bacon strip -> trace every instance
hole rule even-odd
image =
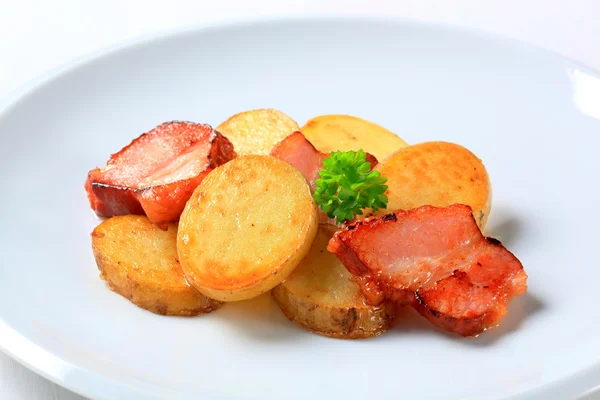
[[[300,131],[296,131],[277,144],[271,151],[271,155],[281,160],[289,163],[299,170],[309,183],[312,193],[315,189],[315,182],[319,177],[318,173],[323,168],[323,160],[329,155],[320,152],[310,143]],[[335,219],[330,219],[323,212],[319,211],[319,219],[320,223],[327,223],[335,225]],[[367,152],[366,159],[371,165],[371,170],[379,163],[375,157]]]
[[[337,232],[329,243],[329,251],[335,253],[351,273],[356,276],[369,302],[378,304],[387,299],[393,299],[403,305],[411,305],[438,327],[466,336],[476,335],[488,328],[498,324],[506,314],[508,301],[526,291],[527,276],[519,260],[496,240],[482,235],[472,216],[470,207],[463,205],[454,205],[444,208],[425,206],[407,211],[398,211],[379,218],[370,218],[356,222]]]
[[[315,181],[319,178],[318,173],[323,168],[323,160],[329,155],[320,152],[310,143],[300,131],[296,131],[277,144],[271,151],[271,155],[281,160],[288,162],[298,169],[308,181],[313,191],[315,187]],[[366,159],[371,165],[372,170],[378,163],[376,157],[366,152]]]
[[[208,125],[185,122],[169,122],[161,125],[135,139],[118,153],[112,155],[104,169],[97,168],[90,171],[85,186],[92,209],[101,217],[130,214],[146,214],[151,221],[160,224],[173,221],[177,221],[187,201],[197,186],[211,170],[235,157],[233,146],[227,139]]]
[[[275,157],[292,165],[299,170],[309,183],[312,192],[315,188],[315,182],[318,177],[318,172],[322,169],[323,161],[328,155],[318,151],[304,136],[301,132],[296,131],[277,144],[271,151],[271,156]]]

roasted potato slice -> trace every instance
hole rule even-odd
[[[310,119],[300,130],[306,137],[320,152],[327,153],[338,150],[345,151],[362,149],[366,152],[373,154],[380,162],[390,154],[399,149],[407,146],[406,142],[390,131],[374,123],[357,117],[346,115],[324,115]]]
[[[162,230],[145,216],[126,215],[113,217],[106,220],[96,227],[92,233],[92,246],[98,268],[101,272],[100,277],[105,280],[111,289],[142,308],[161,315],[192,316],[209,312],[219,307],[222,303],[204,296],[187,283],[178,260],[176,246],[177,224],[169,223],[166,230]]]
[[[196,189],[181,215],[177,243],[179,257],[185,274],[189,282],[205,295],[223,301],[234,301],[252,298],[268,291],[285,279],[309,251],[317,231],[317,208],[311,195],[307,181],[298,170],[286,162],[265,155],[253,155],[240,157],[212,171]]]
[[[386,193],[389,200],[387,208],[378,210],[374,215],[379,216],[398,209],[406,210],[426,205],[443,207],[458,203],[470,206],[480,229],[484,229],[491,208],[492,190],[491,183],[486,170],[480,159],[467,149],[459,145],[446,142],[425,142],[404,148],[396,152],[375,168],[382,176],[387,178],[388,189]]]
[[[273,109],[258,109],[239,113],[231,117],[217,127],[217,131],[224,135],[233,143],[235,151],[239,155],[246,155],[257,154],[268,155],[276,144],[292,133],[300,129],[297,123],[291,118],[280,111]]]
[[[328,242],[334,232],[335,226],[320,225],[316,238],[308,254],[286,280],[272,290],[272,295],[284,313],[290,320],[315,333],[328,337],[352,339],[367,338],[379,335],[391,327],[395,316],[395,308],[390,304],[385,303],[379,306],[368,306],[358,284],[349,280],[351,275],[334,254],[327,251]]]

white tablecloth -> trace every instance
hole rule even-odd
[[[0,0],[0,96],[0,105],[16,88],[45,71],[77,57],[120,41],[141,35],[204,22],[227,19],[305,13],[339,13],[369,15],[393,15],[421,20],[442,22],[502,34],[549,49],[596,68],[600,70],[600,0],[369,0],[310,0],[306,1],[266,0],[173,0],[169,1],[137,0],[111,0],[97,1],[75,0]],[[83,398],[58,386],[31,372],[0,353],[0,399],[38,400],[43,399],[79,400]],[[587,395],[586,400],[600,400],[600,395]]]

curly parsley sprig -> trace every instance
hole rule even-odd
[[[388,199],[385,193],[388,187],[384,184],[388,178],[381,177],[379,171],[371,171],[371,165],[366,159],[366,154],[362,149],[356,152],[352,151],[344,152],[340,151],[332,152],[323,162],[323,167],[319,174],[320,178],[316,180],[316,188],[313,196],[317,205],[331,218],[336,218],[337,222],[342,222],[353,219],[355,215],[362,215],[362,210],[368,208],[375,210],[387,207]]]

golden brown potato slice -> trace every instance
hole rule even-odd
[[[140,307],[161,315],[192,316],[209,312],[219,307],[222,303],[204,296],[187,283],[178,260],[176,245],[177,225],[170,222],[167,230],[163,231],[144,216],[128,215],[113,217],[101,223],[92,233],[92,247],[101,276],[108,284],[111,289]]]
[[[492,188],[486,169],[479,158],[462,146],[446,142],[426,142],[407,147],[395,153],[375,168],[387,179],[388,189],[386,193],[389,199],[387,209],[381,209],[373,214],[380,217],[390,211],[401,209],[406,210],[426,205],[443,207],[458,203],[470,206],[479,227],[483,230],[491,208]]]
[[[270,290],[289,275],[310,249],[317,231],[317,209],[306,180],[299,171],[289,164],[270,156],[253,155],[240,157],[212,171],[197,188],[185,208],[180,219],[177,247],[183,269],[188,281],[205,295],[223,301],[234,301],[252,298]]]
[[[349,280],[351,275],[334,254],[327,251],[328,242],[336,227],[321,225],[315,241],[308,254],[286,280],[272,290],[272,295],[284,313],[290,320],[315,333],[325,336],[350,339],[368,338],[379,335],[391,327],[395,316],[394,306],[385,303],[379,306],[371,306],[367,304],[359,286]]]
[[[234,149],[238,155],[244,155],[259,154],[268,155],[276,144],[292,133],[300,129],[297,123],[291,118],[285,114],[275,109],[257,109],[238,113],[219,125],[216,130],[225,136],[233,143]]]
[[[306,137],[320,152],[327,153],[338,150],[345,151],[362,149],[366,152],[372,154],[380,161],[399,149],[407,146],[406,142],[390,131],[374,123],[357,117],[346,115],[324,115],[310,119],[300,130]]]

